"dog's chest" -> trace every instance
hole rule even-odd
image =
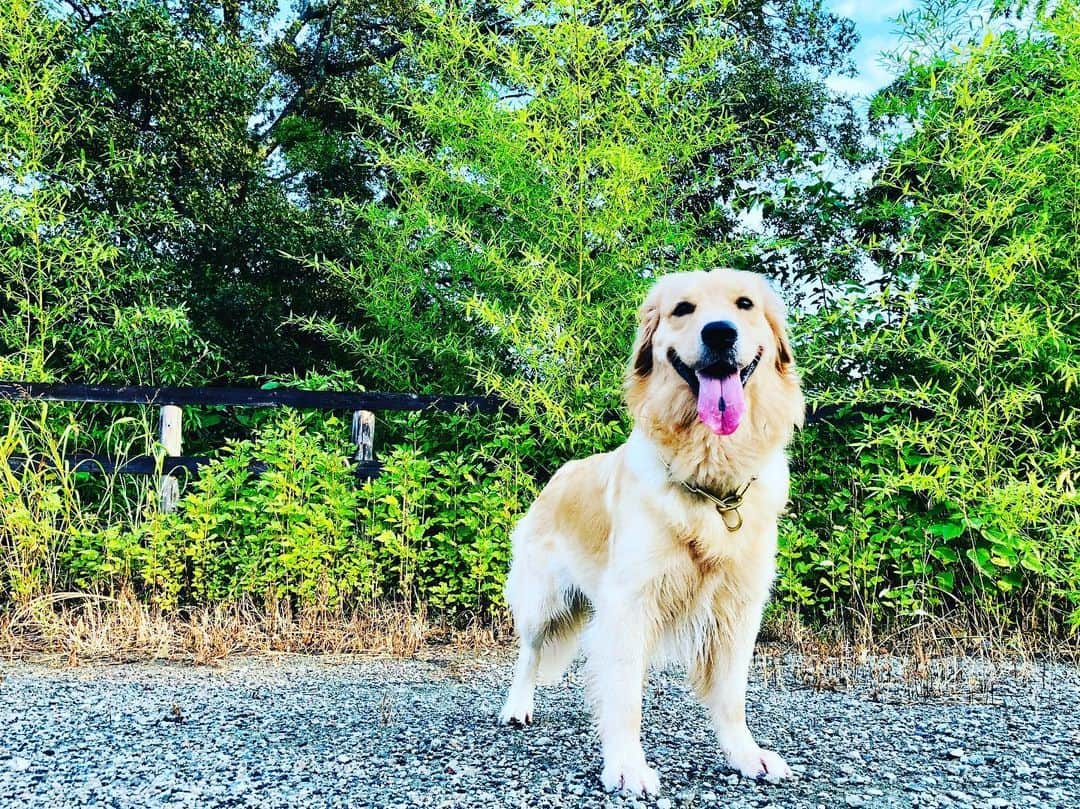
[[[730,531],[719,516],[706,514],[699,520],[690,521],[674,530],[671,537],[679,561],[670,567],[660,584],[657,602],[667,604],[665,623],[697,625],[715,620],[715,615],[723,615],[743,604],[766,599],[775,568],[775,527],[771,532],[748,517],[740,530]]]
[[[686,661],[705,645],[707,639],[715,634],[723,622],[723,617],[728,611],[724,606],[733,594],[727,577],[721,569],[706,577],[673,577],[666,582],[667,592],[661,593],[661,602],[666,607],[660,621],[657,655],[662,662],[673,662]]]
[[[687,622],[696,623],[713,610],[718,600],[733,597],[737,591],[737,582],[733,580],[729,559],[703,555],[689,543],[685,547],[685,556],[679,564],[673,566],[656,583],[655,603],[660,604],[661,624],[674,625]]]
[[[715,505],[696,497],[679,494],[673,499],[672,508],[668,513],[681,515],[681,519],[669,527],[669,531],[680,550],[699,575],[706,579],[723,571],[732,562],[737,562],[747,551],[753,540],[741,512],[721,513]],[[736,531],[731,529],[736,523],[740,524]]]

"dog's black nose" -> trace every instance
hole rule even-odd
[[[724,350],[733,347],[737,338],[737,329],[731,322],[722,320],[708,323],[702,328],[701,339],[706,346],[714,350]]]

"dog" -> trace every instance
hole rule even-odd
[[[647,762],[640,740],[642,696],[650,660],[684,661],[696,696],[706,707],[729,765],[745,776],[776,781],[792,775],[782,756],[758,746],[744,717],[746,687],[756,636],[774,575],[778,518],[788,502],[789,476],[785,447],[803,422],[805,405],[787,333],[784,305],[762,276],[740,270],[718,269],[663,275],[654,284],[639,311],[636,339],[624,378],[624,394],[634,426],[626,442],[613,451],[570,462],[558,470],[516,526],[512,536],[512,559],[505,590],[520,645],[512,682],[499,718],[502,723],[525,726],[532,722],[536,681],[557,681],[575,656],[581,641],[603,757],[601,780],[605,789],[658,795],[659,775]]]

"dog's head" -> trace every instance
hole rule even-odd
[[[754,392],[770,384],[764,378],[798,386],[791,347],[787,336],[784,305],[762,276],[742,271],[719,269],[668,275],[658,279],[640,309],[638,333],[626,375],[627,398],[634,416],[645,401],[663,399],[672,415],[696,409],[698,419],[716,435],[727,436],[736,433],[754,405]],[[792,421],[801,423],[801,400],[798,396],[799,413]]]

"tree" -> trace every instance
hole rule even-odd
[[[347,224],[363,237],[348,261],[320,260],[312,265],[354,298],[358,319],[308,318],[306,328],[340,344],[375,376],[401,388],[480,385],[505,397],[543,428],[560,456],[579,454],[610,445],[625,429],[619,401],[621,370],[629,347],[634,311],[651,276],[672,269],[752,262],[754,240],[739,231],[740,205],[752,187],[767,195],[766,174],[803,167],[794,154],[847,138],[832,115],[838,103],[808,71],[834,68],[851,42],[850,27],[813,6],[710,3],[662,7],[636,3],[528,4],[497,25],[454,3],[424,7],[420,34],[405,36],[401,52],[377,74],[393,103],[387,108],[351,99],[365,126],[358,132],[379,182],[374,199],[345,206]],[[815,21],[808,29],[786,24]]]
[[[154,264],[142,264],[140,251],[129,249],[137,231],[152,221],[159,230],[173,226],[170,214],[135,204],[88,205],[88,192],[99,182],[103,168],[71,146],[92,130],[92,123],[72,113],[67,93],[79,65],[67,57],[72,41],[66,25],[49,17],[41,6],[28,0],[14,0],[0,9],[0,291],[0,377],[22,379],[50,379],[63,370],[82,379],[133,382],[180,381],[190,377],[193,358],[212,356],[208,346],[196,336],[184,310],[155,297],[162,278]],[[149,161],[144,154],[113,153],[108,167],[115,177],[134,178],[148,170]]]
[[[1023,23],[996,18],[994,24],[946,49],[938,46],[951,19],[938,5],[911,19],[914,54],[905,74],[872,102],[872,115],[895,134],[867,195],[863,214],[868,246],[881,268],[875,286],[849,296],[848,307],[832,318],[834,340],[817,344],[821,364],[847,359],[856,374],[834,378],[828,396],[887,406],[892,414],[845,433],[860,453],[851,460],[856,513],[842,531],[850,544],[842,576],[832,561],[820,559],[823,580],[867,603],[891,604],[903,611],[960,609],[1037,629],[1080,624],[1080,510],[1076,492],[1078,401],[1076,391],[1080,376],[1080,221],[1074,201],[1080,178],[1080,12],[1069,1]],[[824,481],[820,530],[837,540],[826,503],[835,503],[836,486]],[[806,564],[823,536],[809,533],[792,564]],[[912,407],[933,411],[930,420],[905,417]],[[966,23],[969,7],[952,6]]]
[[[158,301],[185,309],[201,337],[213,344],[231,381],[248,374],[353,365],[353,356],[316,329],[297,328],[312,319],[332,320],[386,345],[396,340],[394,329],[379,332],[364,300],[311,271],[312,256],[339,263],[368,248],[378,236],[363,220],[344,215],[352,205],[377,200],[392,209],[394,179],[373,156],[391,137],[374,114],[397,104],[395,72],[408,64],[403,51],[444,32],[430,25],[429,10],[407,0],[303,2],[286,14],[269,0],[106,0],[97,3],[72,0],[54,11],[64,36],[53,43],[55,59],[76,64],[56,101],[68,114],[63,137],[43,157],[70,192],[71,209],[127,213],[120,249],[156,275]],[[682,187],[683,222],[694,222],[698,239],[740,239],[741,209],[772,195],[772,178],[805,171],[804,158],[827,148],[850,152],[854,140],[849,107],[827,91],[821,77],[846,65],[853,38],[851,25],[805,0],[778,3],[742,2],[709,12],[685,5],[622,4],[619,27],[634,39],[625,53],[608,53],[609,59],[661,63],[688,30],[725,38],[725,50],[702,91],[725,100],[727,114],[739,123],[743,137],[700,148],[669,181]],[[509,40],[528,34],[543,5],[472,3],[459,9],[484,36]],[[805,254],[788,250],[800,211],[797,191],[783,208],[766,206],[765,219],[786,244],[771,255],[771,269],[801,272]],[[610,17],[603,3],[577,9],[582,24],[597,27]],[[402,376],[361,375],[362,381],[383,386],[400,383]],[[443,368],[452,387],[475,384],[475,378]],[[419,142],[425,133],[405,134],[415,122],[399,115],[396,132]],[[745,249],[730,260],[752,265],[752,250]],[[485,61],[485,55],[464,49],[463,59]],[[712,188],[697,181],[706,173],[716,181]],[[704,33],[706,18],[720,27]]]

